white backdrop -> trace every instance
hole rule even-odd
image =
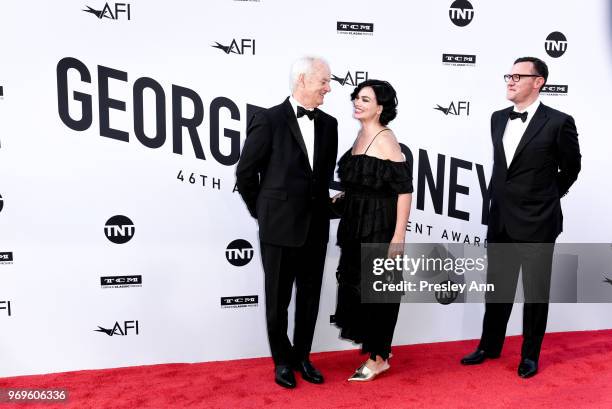
[[[439,154],[445,158],[442,214],[436,214],[428,189],[415,191],[408,241],[445,242],[444,231],[485,239],[485,228],[480,219],[482,204],[476,165],[481,166],[488,183],[492,156],[489,129],[490,112],[508,106],[502,77],[517,56],[538,55],[550,65],[549,84],[567,85],[567,95],[542,95],[542,102],[575,116],[584,164],[578,181],[562,202],[565,218],[562,242],[610,242],[612,194],[608,188],[611,120],[607,105],[612,83],[611,14],[608,1],[517,1],[510,3],[472,0],[473,20],[461,28],[448,18],[452,1],[421,2],[369,1],[312,1],[308,3],[276,0],[184,2],[138,1],[118,3],[91,2],[3,2],[0,6],[0,87],[0,197],[0,376],[171,362],[198,362],[270,355],[265,330],[263,280],[256,226],[234,188],[236,150],[230,145],[233,137],[244,143],[248,105],[266,107],[278,104],[288,95],[288,66],[299,56],[312,53],[328,58],[333,74],[348,83],[335,81],[322,109],[339,119],[340,155],[351,145],[359,124],[351,118],[349,95],[357,77],[388,79],[399,93],[399,116],[389,125],[415,155],[415,184],[424,167],[419,155],[427,155],[435,177]],[[483,307],[479,305],[402,304],[394,344],[479,338]],[[144,146],[135,135],[134,83],[143,76],[159,83],[158,95],[165,105],[165,143],[155,149]],[[333,222],[313,350],[320,351],[355,348],[338,337],[338,330],[328,323],[335,306],[335,269],[339,258]],[[553,304],[550,311],[548,331],[611,328],[609,304]],[[58,63],[67,56],[82,62],[92,79],[83,83],[75,69],[67,71],[69,116],[79,121],[83,107],[72,95],[77,91],[91,96],[92,121],[80,132],[62,122]],[[179,86],[193,90],[192,98],[182,98],[184,118],[194,117],[194,98],[202,100],[203,120],[196,128],[205,159],[197,158],[187,130],[182,128],[182,154],[173,153],[173,95]],[[125,109],[110,109],[110,127],[127,132],[128,142],[102,136],[99,107],[105,110],[99,83],[105,82],[98,65],[127,73],[127,80],[108,79],[110,98],[125,102]],[[469,222],[448,215],[450,157],[470,162],[472,170],[458,170],[458,184],[469,187],[469,195],[457,194],[457,208],[470,214]],[[135,233],[126,244],[114,244],[105,236],[104,224],[114,215],[125,215],[134,223]],[[237,238],[247,240],[255,249],[253,259],[244,266],[234,266],[226,259],[226,246]],[[144,132],[151,140],[156,134],[155,93],[144,90]],[[555,59],[545,52],[546,36],[558,30],[568,39],[565,54]],[[127,288],[102,288],[100,277],[141,275],[143,285]],[[242,308],[221,308],[221,297],[259,296],[258,303]],[[442,54],[476,55],[474,66],[446,65],[442,61]],[[358,22],[374,28],[364,35],[337,31],[337,22]],[[238,108],[233,120],[227,108],[211,109],[212,101],[219,97]],[[520,306],[514,309],[508,333],[521,333]],[[431,225],[431,235],[414,233],[415,224]],[[446,107],[470,107],[447,115],[435,107]],[[417,208],[417,195],[424,194],[423,206]],[[229,53],[213,46],[232,46]]]

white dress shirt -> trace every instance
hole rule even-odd
[[[314,167],[313,163],[314,157],[314,119],[311,120],[305,115],[300,118],[297,118],[297,107],[301,106],[291,95],[289,99],[295,115],[306,147],[308,159],[312,170]]]
[[[514,107],[514,111],[521,113],[526,111],[528,113],[526,122],[524,122],[519,118],[513,119],[515,120],[508,119],[503,137],[503,143],[506,159],[507,166],[510,166],[516,150],[524,133],[540,104],[539,97],[530,105],[521,111]]]

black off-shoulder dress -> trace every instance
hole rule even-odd
[[[362,344],[362,351],[369,354],[373,360],[378,355],[384,359],[388,358],[399,309],[399,297],[394,302],[376,303],[362,303],[361,263],[365,261],[360,247],[364,243],[390,243],[395,230],[398,194],[413,192],[411,158],[403,162],[384,160],[365,154],[353,155],[350,149],[341,158],[338,165],[338,175],[345,194],[344,201],[344,211],[339,224],[337,242],[341,249],[341,254],[337,272],[338,288],[335,323],[341,330],[341,337]]]

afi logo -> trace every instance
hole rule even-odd
[[[568,43],[566,37],[560,32],[553,32],[547,36],[545,43],[545,49],[548,55],[554,58],[560,57],[566,52]]]
[[[468,25],[472,20],[474,16],[474,11],[472,6],[470,2],[466,0],[455,0],[451,5],[449,11],[449,16],[452,22],[459,27],[463,27]]]
[[[454,115],[458,116],[463,114],[469,117],[470,102],[466,101],[458,101],[456,105],[453,101],[447,108],[443,107],[438,104],[432,109],[438,110],[442,112],[446,115]]]
[[[353,76],[349,70],[344,77],[339,77],[332,74],[331,80],[336,81],[343,86],[345,85],[356,86],[360,83],[368,80],[368,71],[355,71]]]
[[[135,227],[132,222],[128,217],[121,215],[117,215],[110,218],[106,223],[104,230],[106,237],[112,242],[116,244],[123,244],[128,242],[133,236],[135,232]]]
[[[255,39],[240,39],[240,43],[234,38],[228,47],[216,41],[216,45],[212,45],[213,48],[217,48],[223,51],[227,54],[233,53],[243,55],[248,52],[252,55],[255,55]]]
[[[106,334],[109,336],[117,335],[121,336],[125,336],[129,335],[130,331],[135,332],[135,336],[139,334],[139,324],[138,320],[131,320],[123,322],[123,328],[117,321],[112,329],[108,329],[98,326],[98,329],[94,330],[94,332],[101,332]]]
[[[131,5],[128,3],[114,3],[114,14],[112,9],[107,2],[104,7],[101,11],[91,8],[93,7],[85,6],[88,8],[82,11],[84,11],[92,14],[98,17],[98,19],[109,18],[107,19],[117,20],[124,14],[126,19],[131,21]]]
[[[0,310],[7,310],[8,317],[9,316],[11,316],[11,301],[0,301]]]
[[[225,251],[226,258],[229,263],[235,266],[240,267],[245,265],[249,263],[252,259],[254,255],[254,250],[252,246],[248,241],[242,239],[238,239],[231,242],[227,247]]]

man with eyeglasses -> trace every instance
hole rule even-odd
[[[518,375],[525,379],[537,374],[539,357],[547,321],[552,259],[555,241],[562,229],[562,215],[560,200],[576,180],[581,167],[581,157],[575,123],[571,116],[542,104],[538,96],[548,77],[548,67],[541,59],[523,56],[515,61],[510,74],[503,75],[507,84],[506,97],[515,105],[493,113],[491,119],[491,129],[494,155],[493,168],[490,186],[490,208],[487,237],[488,244],[487,251],[488,260],[487,281],[495,286],[495,291],[487,294],[482,336],[476,351],[462,358],[461,363],[465,365],[480,364],[489,358],[498,358],[503,346],[507,324],[513,305],[520,270],[525,300],[523,314],[523,340]]]

